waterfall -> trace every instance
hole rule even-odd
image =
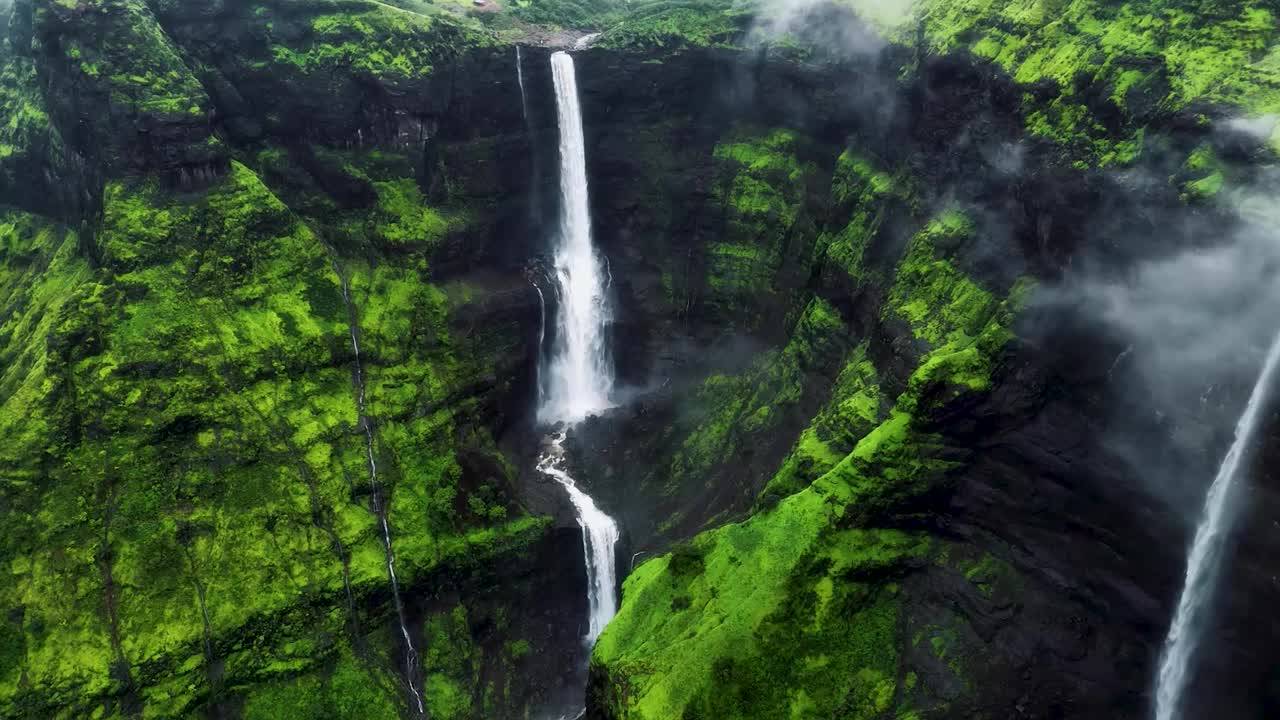
[[[523,70],[521,49],[520,45],[516,45],[516,58],[518,83],[521,95],[522,113],[522,117],[527,127],[529,118],[528,115],[528,105]]]
[[[1280,362],[1280,336],[1276,336],[1268,353],[1260,375],[1236,427],[1234,440],[1207,494],[1203,514],[1190,550],[1183,588],[1161,658],[1156,687],[1155,720],[1174,720],[1178,715],[1179,702],[1187,681],[1190,662],[1195,651],[1203,613],[1210,600],[1224,542],[1230,529],[1231,513],[1231,497],[1244,471],[1243,463],[1249,444],[1256,432]]]
[[[589,626],[584,641],[590,648],[617,611],[617,600],[615,592],[616,570],[615,546],[619,538],[619,530],[615,521],[597,507],[592,498],[578,488],[573,478],[565,471],[563,445],[565,434],[561,432],[552,437],[538,464],[538,470],[557,481],[566,491],[574,508],[577,521],[583,529],[583,545],[588,581]]]
[[[536,280],[530,280],[539,297],[539,310],[540,308],[538,339],[537,347],[538,351],[537,361],[535,365],[535,390],[537,398],[537,406],[541,407],[544,401],[544,392],[542,378],[542,356],[541,352],[545,342],[546,332],[546,302],[544,294]]]
[[[553,348],[546,357],[550,365],[540,376],[538,419],[544,423],[572,425],[609,407],[613,376],[605,338],[610,316],[601,263],[592,242],[589,210],[584,137],[573,60],[566,52],[556,52],[551,56],[560,135],[561,183],[561,214],[554,256],[554,276],[558,298]],[[589,626],[584,641],[590,648],[617,611],[615,549],[620,532],[614,520],[598,508],[567,471],[563,447],[564,429],[550,437],[536,468],[565,488],[583,533],[583,546],[588,584]]]
[[[374,449],[374,434],[373,425],[366,413],[366,393],[355,308],[346,276],[339,272],[335,262],[335,271],[339,275],[343,297],[348,309],[350,337],[354,356],[354,374],[356,390],[357,419],[363,430],[367,465],[370,482],[372,508],[379,522],[387,570],[392,592],[393,602],[405,647],[406,682],[414,699],[419,716],[425,716],[424,700],[416,684],[417,655],[408,627],[395,569],[395,558],[386,510],[382,503],[377,464]]]
[[[573,60],[566,52],[556,52],[551,56],[560,134],[561,179],[561,212],[558,241],[554,256],[556,280],[561,290],[557,314],[557,331],[549,369],[545,379],[547,394],[537,414],[543,422],[575,422],[610,407],[612,371],[606,344],[606,327],[611,319],[602,276],[601,263],[592,242],[583,130]]]

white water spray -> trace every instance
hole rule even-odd
[[[583,544],[588,581],[589,626],[584,641],[588,647],[592,647],[601,633],[617,612],[617,601],[615,591],[616,568],[615,547],[619,537],[619,530],[615,521],[597,507],[592,498],[578,488],[575,481],[564,469],[563,441],[566,435],[562,432],[552,437],[537,466],[539,471],[556,480],[567,491],[579,524],[583,529]]]
[[[560,132],[561,188],[561,212],[558,241],[554,261],[557,282],[561,290],[557,314],[557,332],[549,369],[545,376],[546,396],[538,411],[539,421],[575,423],[611,406],[612,367],[606,344],[606,327],[611,320],[602,274],[601,263],[592,242],[585,155],[585,143],[573,59],[566,52],[556,52],[551,57]]]
[[[1156,689],[1155,720],[1174,720],[1178,717],[1180,700],[1188,679],[1188,673],[1198,640],[1203,612],[1210,601],[1224,543],[1230,529],[1232,496],[1244,471],[1244,461],[1250,443],[1258,428],[1264,406],[1268,400],[1280,360],[1280,336],[1276,336],[1268,353],[1263,368],[1245,409],[1236,426],[1234,441],[1223,461],[1206,497],[1203,515],[1190,550],[1183,590],[1162,653]]]
[[[386,565],[399,626],[405,646],[406,681],[416,704],[418,715],[425,716],[424,700],[416,684],[417,654],[409,632],[395,569],[395,558],[386,510],[382,503],[378,470],[374,449],[374,433],[372,423],[366,414],[366,393],[354,306],[352,302],[348,281],[335,265],[335,272],[339,273],[343,296],[351,316],[349,324],[350,335],[354,356],[354,368],[357,399],[358,421],[364,430],[367,463],[372,497],[372,508],[379,521],[384,549]]]

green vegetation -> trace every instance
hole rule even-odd
[[[349,648],[341,648],[331,666],[323,666],[315,671],[254,689],[249,696],[243,710],[245,720],[309,720],[322,717],[338,720],[394,720],[400,716],[394,698],[395,679],[360,662]]]
[[[756,307],[771,289],[774,277],[785,261],[797,261],[791,254],[803,256],[808,253],[802,243],[812,237],[805,231],[811,222],[803,210],[809,184],[819,172],[815,165],[798,159],[799,139],[796,133],[781,129],[765,132],[741,129],[717,145],[713,152],[720,169],[720,201],[726,209],[725,239],[708,247],[706,282],[711,295],[706,302],[732,316],[734,309]]]
[[[749,10],[718,0],[662,0],[642,3],[628,12],[624,19],[608,28],[597,41],[596,45],[616,49],[635,49],[658,48],[669,50],[677,50],[683,47],[732,47],[738,45],[752,18]]]
[[[395,718],[404,711],[397,642],[386,635],[387,582],[353,380],[352,322],[360,342],[367,415],[403,586],[422,602],[422,686],[435,719],[519,715],[518,680],[494,680],[495,666],[514,676],[541,652],[506,616],[522,596],[500,594],[502,568],[525,563],[550,521],[528,516],[511,491],[518,475],[491,430],[507,425],[527,349],[524,319],[483,313],[496,293],[490,277],[443,275],[436,251],[464,249],[511,209],[460,181],[470,165],[501,161],[516,136],[464,138],[466,128],[450,128],[439,158],[386,142],[367,149],[348,136],[366,123],[434,122],[467,97],[460,74],[510,68],[508,42],[563,28],[600,30],[599,47],[667,64],[693,48],[740,48],[755,19],[749,4],[716,0],[512,0],[481,21],[457,12],[466,1],[271,0],[222,9],[241,34],[184,45],[174,1],[40,0],[33,57],[0,50],[0,193],[31,210],[40,176],[94,211],[57,219],[0,209],[0,555],[9,580],[0,589],[0,716],[111,717],[184,717],[224,700],[247,718]],[[648,232],[715,223],[712,242],[655,239],[654,293],[673,318],[777,341],[771,349],[701,381],[663,436],[672,449],[645,480],[672,504],[692,494],[738,494],[702,533],[640,566],[626,584],[624,608],[593,657],[618,718],[915,717],[947,708],[920,704],[942,671],[919,666],[924,651],[970,690],[969,628],[955,615],[913,619],[904,588],[922,573],[950,573],[993,600],[1021,579],[999,556],[929,531],[929,504],[965,471],[969,458],[935,421],[992,388],[1027,281],[1003,296],[965,273],[961,262],[979,229],[960,209],[944,211],[891,244],[885,221],[919,221],[925,187],[854,139],[742,124],[690,143],[686,117],[625,127],[641,176],[619,207],[655,206]],[[1262,1],[926,0],[913,18],[870,9],[879,27],[935,52],[967,51],[1002,68],[1019,84],[1027,130],[1059,142],[1079,167],[1125,165],[1146,147],[1145,122],[1207,101],[1255,115],[1280,111],[1280,61],[1274,8]],[[1212,201],[1239,176],[1205,144],[1170,178],[1188,203]],[[281,137],[302,100],[352,110],[313,137]],[[679,217],[673,182],[709,197],[707,217]],[[187,186],[170,171],[209,166],[220,176]],[[658,537],[687,519],[677,508]],[[280,107],[246,107],[279,95]]]
[[[741,450],[753,446],[778,426],[800,401],[810,374],[821,371],[840,350],[845,328],[839,315],[829,304],[815,298],[804,310],[787,344],[779,350],[765,353],[746,371],[737,375],[713,375],[705,381],[695,401],[701,412],[689,420],[690,431],[666,474],[669,492],[702,478],[711,483],[714,469],[722,464],[724,458],[738,455]]]
[[[692,547],[702,558],[696,572],[675,572],[675,555],[643,563],[626,582],[624,609],[597,645],[594,662],[609,673],[611,685],[618,689],[617,718],[732,718],[823,716],[857,698],[854,717],[873,717],[883,709],[885,687],[891,698],[897,659],[891,652],[898,617],[897,598],[887,590],[858,580],[860,575],[881,571],[929,552],[929,541],[925,537],[892,531],[829,530],[840,511],[819,493],[807,491],[784,501],[772,512],[698,536]]]
[[[341,71],[360,73],[386,80],[420,80],[429,76],[435,63],[462,49],[490,42],[486,34],[451,15],[440,13],[428,15],[405,11],[383,4],[370,2],[360,4],[354,11],[339,10],[314,12],[310,18],[310,31],[301,40],[290,37],[279,38],[272,46],[273,60],[308,74]],[[276,14],[294,12],[285,8],[280,10],[268,9],[258,19],[269,28],[273,26]]]
[[[1187,177],[1183,185],[1182,198],[1184,202],[1209,199],[1217,195],[1226,182],[1227,167],[1208,146],[1201,146],[1191,153],[1185,163],[1183,170]]]
[[[0,124],[0,147],[6,148],[0,154],[0,163],[16,154],[27,152],[49,142],[48,137],[51,131],[48,115],[38,89],[35,66],[30,60],[16,55],[0,53],[0,117],[5,118]]]
[[[1090,158],[1103,165],[1129,162],[1141,148],[1142,128],[1135,123],[1122,128],[1109,127],[1084,97],[1089,87],[1104,87],[1109,101],[1130,119],[1156,111],[1173,111],[1199,101],[1231,104],[1254,114],[1280,111],[1280,49],[1274,45],[1278,31],[1272,6],[1259,0],[1220,4],[1192,0],[1105,2],[1097,0],[1029,0],[1009,3],[986,0],[959,2],[930,2],[923,12],[924,28],[936,52],[965,47],[1007,69],[1019,83],[1030,85],[1046,79],[1057,83],[1059,94],[1047,103],[1028,98],[1024,104],[1030,131],[1058,139],[1081,158]]]
[[[49,12],[58,17],[62,50],[68,60],[73,82],[94,90],[105,87],[111,103],[129,108],[136,112],[160,116],[202,116],[211,104],[198,80],[164,32],[149,6],[140,0],[91,0],[80,4],[50,4]],[[93,24],[76,18],[86,10],[96,13]]]
[[[896,581],[923,565],[947,565],[949,545],[927,534],[887,529],[885,519],[915,512],[915,503],[946,486],[964,463],[941,437],[921,429],[943,388],[969,392],[984,390],[1002,348],[1012,337],[1007,327],[1024,291],[1018,288],[1009,301],[999,302],[941,257],[936,249],[973,231],[970,221],[958,212],[946,212],[926,225],[901,261],[885,312],[910,320],[914,333],[932,347],[886,416],[864,345],[852,352],[831,402],[819,413],[765,492],[759,511],[745,521],[703,533],[668,556],[643,563],[626,581],[622,609],[600,640],[593,657],[593,672],[610,683],[609,710],[614,718],[670,718],[830,717],[838,710],[854,718],[877,718],[892,709],[906,714],[902,700],[918,690],[919,677],[903,689],[898,679],[906,676],[899,643],[904,620]],[[990,570],[975,565],[969,581],[990,586]],[[856,437],[856,444],[841,458],[835,449]],[[934,306],[928,318],[912,309],[922,303]]]
[[[963,213],[950,209],[931,221],[911,242],[896,275],[885,310],[886,319],[896,317],[908,322],[914,335],[934,346],[976,334],[985,323],[996,301],[989,293],[964,276],[946,258],[939,249],[949,245],[953,248],[971,237],[975,228]]]
[[[884,402],[877,380],[877,371],[866,355],[868,343],[862,342],[849,356],[830,393],[830,399],[800,436],[791,452],[761,494],[759,506],[768,506],[809,486],[812,482],[832,469],[853,450],[854,446],[876,426],[882,415]]]
[[[1013,287],[1008,300],[1002,301],[966,277],[946,258],[969,239],[974,231],[972,223],[963,213],[949,209],[933,220],[912,240],[900,265],[883,312],[884,320],[900,319],[907,322],[914,336],[931,347],[909,382],[913,391],[941,381],[952,386],[952,396],[989,388],[991,371],[1000,351],[1013,336],[1008,328],[1013,310],[1017,308],[1031,289],[1030,281],[1021,281]],[[907,409],[912,412],[921,410],[913,403]],[[933,396],[932,402],[946,401]]]
[[[345,628],[357,619],[345,597],[381,593],[387,580],[380,541],[364,495],[368,479],[361,434],[357,433],[347,311],[330,254],[316,236],[245,167],[235,164],[226,180],[202,196],[175,198],[149,184],[112,183],[106,190],[103,224],[95,239],[101,269],[91,270],[77,252],[77,235],[26,216],[8,214],[0,224],[0,290],[9,313],[0,329],[6,370],[0,381],[0,431],[8,438],[0,463],[5,503],[3,556],[12,559],[12,581],[0,595],[12,624],[5,626],[6,652],[25,658],[0,678],[0,713],[52,715],[52,708],[84,713],[135,685],[150,713],[186,715],[215,692],[205,677],[205,633],[228,670],[227,683],[266,682],[292,700],[260,699],[263,714],[297,705],[297,718],[344,677],[307,676],[341,648]],[[363,331],[370,412],[378,421],[378,448],[403,584],[409,586],[442,567],[470,567],[493,556],[519,552],[544,530],[542,521],[510,514],[503,476],[464,492],[456,452],[501,455],[485,432],[454,418],[468,408],[440,404],[486,368],[488,334],[453,342],[447,324],[453,292],[422,282],[423,268],[352,267],[351,284]]]
[[[837,230],[825,232],[818,238],[818,246],[826,255],[826,263],[829,268],[842,270],[853,281],[860,284],[870,284],[880,279],[867,272],[864,256],[869,244],[876,235],[886,213],[903,204],[909,204],[911,199],[908,180],[900,175],[892,175],[880,170],[870,160],[846,149],[837,159],[832,177],[830,194],[834,205],[833,212],[840,220],[834,224]]]

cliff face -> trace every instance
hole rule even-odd
[[[1067,257],[1106,247],[1109,239],[1081,231],[1081,218],[1120,190],[1112,177],[1059,165],[1057,147],[1025,136],[1015,86],[958,58],[927,59],[901,87],[902,61],[891,52],[832,66],[800,86],[788,69],[725,55],[720,72],[746,91],[702,116],[738,118],[706,153],[705,232],[668,233],[689,241],[685,251],[645,254],[645,261],[676,266],[626,269],[631,288],[666,281],[688,293],[679,314],[691,334],[720,332],[715,344],[752,341],[765,349],[736,367],[727,362],[706,379],[671,383],[582,432],[583,474],[632,532],[633,552],[651,552],[702,527],[740,520],[676,545],[668,556],[641,562],[625,585],[623,610],[597,646],[593,667],[592,704],[603,717],[939,716],[1135,717],[1146,713],[1144,695],[1178,573],[1180,550],[1151,551],[1155,538],[1179,531],[1144,520],[1150,502],[1102,446],[1090,418],[1104,402],[1107,366],[1121,348],[1061,358],[1068,330],[1023,339],[1016,320],[1037,281],[1057,277]],[[1169,211],[1169,228],[1189,221],[1174,188],[1126,202]],[[773,130],[780,88],[790,89],[786,112],[802,120],[783,132]],[[866,108],[885,88],[895,89],[891,107]],[[1006,165],[998,153],[1015,148],[1019,162]],[[832,101],[830,87],[845,88],[844,102]],[[732,284],[716,282],[727,265]]]
[[[622,610],[591,658],[591,717],[1136,717],[1147,712],[1148,683],[1180,581],[1187,526],[1110,440],[1120,430],[1210,475],[1221,437],[1186,453],[1119,390],[1124,339],[1039,299],[1085,259],[1122,271],[1232,226],[1218,189],[1251,180],[1267,140],[1221,131],[1226,103],[1267,110],[1271,35],[1255,8],[1076,3],[924,9],[918,25],[868,27],[845,9],[812,10],[846,44],[836,53],[799,23],[766,49],[740,41],[751,17],[716,5],[648,6],[614,18],[595,48],[577,53],[597,240],[609,262],[617,314],[612,340],[627,403],[577,429],[569,444],[581,478],[627,533]],[[582,545],[556,491],[530,470],[530,414],[540,308],[536,290],[556,212],[556,128],[546,47],[527,44],[511,44],[545,34],[498,13],[482,23],[418,3],[18,0],[0,73],[0,436],[1,544],[12,581],[0,589],[0,716],[408,717],[410,697],[372,491],[380,486],[419,664],[410,675],[436,718],[516,718],[567,707],[581,689]],[[514,12],[534,21],[599,23],[598,11],[538,2]],[[1265,543],[1251,542],[1231,571],[1264,596]],[[1257,668],[1273,666],[1272,634],[1234,635],[1232,648]],[[1193,43],[1244,54],[1210,78],[1184,56]],[[1221,622],[1236,628],[1253,606],[1239,593]],[[1126,31],[1082,51],[1103,19]],[[1027,13],[1071,18],[1072,30],[1049,31]],[[1269,681],[1263,670],[1235,682],[1251,698]]]
[[[528,253],[500,229],[525,217],[524,176],[507,176],[493,165],[513,147],[528,155],[512,62],[452,24],[362,4],[263,6],[119,3],[18,5],[6,64],[15,150],[6,156],[5,268],[4,379],[6,613],[3,714],[11,716],[183,715],[207,711],[255,717],[396,716],[404,700],[402,668],[363,426],[372,428],[373,459],[423,665],[414,671],[438,717],[517,713],[550,702],[577,655],[576,538],[525,512],[514,490],[515,470],[495,439],[523,416],[538,308],[520,270]]]
[[[1112,34],[1092,53],[1033,23],[1006,26],[930,13],[909,50],[880,45],[798,63],[729,51],[692,54],[694,71],[648,68],[598,54],[595,61],[637,80],[615,91],[600,87],[593,127],[605,149],[636,115],[678,139],[675,158],[643,143],[616,172],[611,151],[596,174],[628,198],[622,224],[603,238],[662,236],[674,245],[659,253],[632,252],[620,291],[624,307],[664,307],[659,358],[632,405],[580,432],[580,473],[631,532],[623,608],[594,653],[590,704],[599,717],[1139,717],[1148,714],[1150,680],[1181,578],[1189,520],[1168,504],[1188,476],[1199,493],[1225,448],[1224,438],[1173,439],[1198,422],[1227,428],[1242,402],[1213,388],[1253,382],[1223,367],[1194,380],[1224,415],[1160,417],[1164,408],[1130,395],[1124,335],[1050,301],[1086,262],[1122,272],[1232,234],[1239,221],[1228,203],[1211,202],[1224,184],[1254,182],[1253,163],[1266,163],[1268,135],[1225,132],[1226,99],[1257,112],[1271,108],[1272,81],[1256,84],[1275,30],[1240,19],[1272,17],[1264,8],[1231,8],[1231,33],[1200,26],[1183,37],[1161,22],[1194,9],[1129,5],[1119,11],[1075,3],[1057,10],[1110,20]],[[1191,708],[1233,686],[1233,716],[1266,716],[1272,642],[1210,630]],[[1219,627],[1236,627],[1267,592],[1246,579],[1264,565],[1261,536],[1249,527]],[[1191,35],[1230,53],[1241,42],[1246,73],[1228,72],[1192,93],[1178,52]],[[639,181],[654,156],[670,164],[661,181],[679,187],[674,205]],[[1119,49],[1135,13],[1151,13],[1140,61]],[[696,98],[692,112],[652,87]],[[994,62],[936,52],[960,46]],[[1252,669],[1233,677],[1226,656]],[[619,217],[603,198],[599,218]],[[612,251],[616,273],[628,250]]]

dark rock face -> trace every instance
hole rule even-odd
[[[1280,537],[1276,522],[1277,425],[1274,410],[1258,443],[1253,447],[1252,472],[1237,488],[1236,520],[1226,547],[1209,616],[1201,637],[1184,706],[1185,717],[1268,718],[1280,711],[1280,650],[1273,641],[1279,631],[1272,609],[1280,596],[1280,587],[1274,568],[1276,544]]]
[[[991,634],[983,639],[992,651],[989,680],[993,688],[1014,684],[1005,696],[980,710],[999,713],[1011,703],[1029,717],[1144,717],[1148,710],[1148,681],[1163,633],[1182,558],[1181,547],[1160,542],[1182,530],[1161,522],[1162,511],[1124,471],[1125,461],[1099,448],[1094,404],[1105,397],[1105,367],[1066,368],[1059,358],[1032,349],[1011,360],[1008,373],[992,396],[965,416],[947,419],[948,433],[962,430],[957,440],[974,451],[974,463],[957,482],[957,489],[943,514],[946,529],[996,553],[1024,571],[1028,581],[1004,615],[978,604],[970,611]],[[1057,391],[1069,385],[1070,395]]]
[[[1220,217],[1185,209],[1174,192],[1123,176],[1079,171],[1056,164],[1053,147],[1023,135],[1016,88],[988,68],[961,57],[927,58],[914,84],[894,89],[892,68],[866,63],[800,71],[788,63],[708,53],[689,63],[646,64],[604,53],[581,57],[597,234],[612,264],[621,311],[616,329],[622,374],[643,389],[625,409],[580,427],[574,446],[582,477],[609,510],[622,518],[630,540],[623,566],[699,529],[744,514],[830,386],[838,367],[812,366],[803,398],[778,425],[779,432],[733,454],[695,484],[671,485],[661,471],[689,436],[681,424],[695,379],[713,368],[734,373],[743,367],[716,355],[724,347],[769,347],[800,288],[812,289],[845,311],[854,336],[866,336],[883,384],[902,389],[919,353],[895,326],[878,317],[884,286],[849,287],[847,278],[780,269],[751,312],[766,320],[734,341],[717,310],[698,301],[673,308],[663,296],[659,258],[685,257],[692,276],[705,271],[706,247],[729,233],[716,195],[718,177],[706,158],[731,121],[798,128],[809,135],[816,153],[845,142],[909,167],[924,189],[916,207],[959,201],[977,216],[982,243],[955,249],[955,261],[990,288],[1005,292],[1016,277],[1030,273],[1053,282],[1080,256],[1119,267],[1196,242]],[[950,446],[973,457],[951,492],[937,499],[926,524],[1010,563],[1024,580],[1013,600],[995,601],[931,568],[905,580],[909,628],[952,613],[977,633],[963,642],[983,659],[974,679],[982,698],[951,699],[954,716],[1141,717],[1148,713],[1150,680],[1180,582],[1187,530],[1148,489],[1130,462],[1110,449],[1111,418],[1126,401],[1110,390],[1112,363],[1120,351],[1099,327],[1070,328],[1051,318],[1008,358],[990,396],[978,406],[953,408],[933,422]],[[904,206],[886,218],[866,257],[892,264],[910,235],[912,209]],[[677,140],[656,173],[647,134],[653,125]],[[1202,139],[1198,130],[1172,126],[1161,141],[1185,149]],[[1137,174],[1165,172],[1159,156]],[[605,78],[631,77],[625,87],[611,87]],[[818,204],[811,210],[820,225],[827,208]],[[868,106],[884,95],[893,99],[871,111]]]

